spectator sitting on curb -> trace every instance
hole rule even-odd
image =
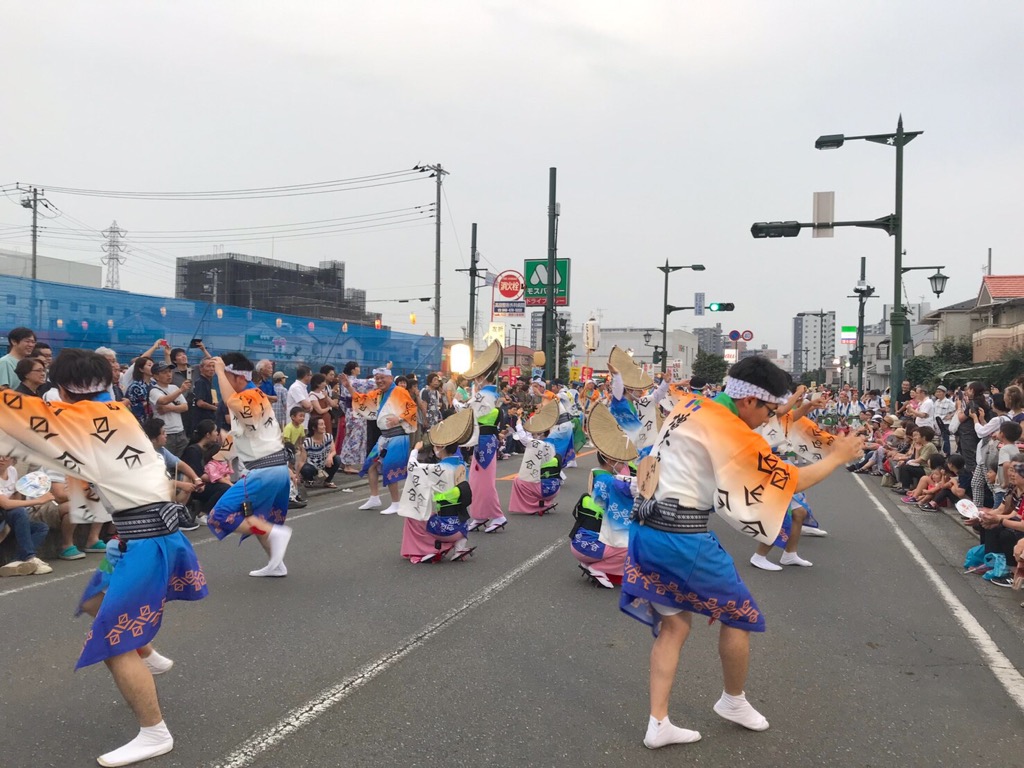
[[[154,417],[149,419],[142,425],[155,450],[163,457],[168,475],[174,479],[175,489],[175,502],[184,505],[188,505],[194,492],[201,492],[204,487],[204,482],[187,463],[172,453],[166,448],[167,438],[164,420]],[[179,477],[184,476],[184,481]]]
[[[14,459],[7,456],[0,456],[0,521],[13,531],[16,542],[16,559],[0,568],[0,576],[42,575],[52,573],[52,568],[37,556],[37,549],[45,539],[49,529],[45,523],[30,518],[28,509],[45,505],[53,501],[53,496],[48,492],[30,500],[17,490],[18,473],[14,465]]]

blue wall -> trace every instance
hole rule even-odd
[[[440,367],[444,339],[396,332],[349,323],[344,331],[341,323],[166,297],[141,295],[115,290],[87,288],[24,278],[0,276],[0,337],[5,341],[8,330],[23,325],[34,329],[38,340],[47,342],[57,351],[65,347],[95,348],[103,345],[116,350],[122,363],[146,350],[159,338],[167,339],[171,347],[188,347],[191,338],[201,338],[211,354],[241,350],[255,362],[263,357],[275,361],[277,368],[291,374],[298,363],[309,364],[315,371],[326,362],[341,368],[349,359],[361,363],[364,377],[373,368],[391,361],[396,373],[415,373],[421,376]],[[192,362],[202,357],[198,350],[189,351]]]

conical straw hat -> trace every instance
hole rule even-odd
[[[625,351],[615,346],[609,356],[608,361],[621,375],[624,386],[629,389],[638,390],[643,390],[652,386],[653,380]]]
[[[460,445],[466,442],[472,437],[474,425],[474,414],[470,408],[465,408],[432,427],[429,431],[428,435],[431,445],[439,446]]]
[[[599,452],[607,457],[616,461],[631,461],[637,458],[638,452],[635,446],[618,424],[607,406],[599,402],[591,411],[586,424],[586,432],[592,442]]]
[[[532,434],[539,434],[550,431],[555,425],[558,419],[560,413],[557,401],[553,399],[544,404],[530,419],[524,421],[523,426],[524,430]]]
[[[500,369],[502,360],[503,348],[501,344],[497,341],[493,341],[488,347],[476,356],[470,368],[463,374],[467,379],[472,380],[483,375],[496,373]]]

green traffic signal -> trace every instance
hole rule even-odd
[[[733,311],[735,307],[734,303],[728,303],[714,302],[707,305],[708,311],[714,312]]]
[[[661,351],[659,348],[655,348],[653,352],[652,359],[652,364],[657,364],[661,362]]]

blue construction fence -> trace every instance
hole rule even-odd
[[[340,369],[349,359],[359,362],[365,377],[371,369],[391,362],[396,373],[414,373],[421,377],[440,369],[444,339],[358,325],[182,299],[137,294],[119,290],[90,288],[16,277],[0,276],[0,307],[3,313],[0,336],[4,341],[11,327],[30,326],[39,340],[49,343],[56,352],[65,347],[92,349],[102,346],[113,348],[124,362],[148,349],[158,338],[166,339],[171,347],[189,348],[190,340],[200,338],[212,354],[240,350],[255,361],[266,357],[291,376],[297,364],[308,364],[315,370],[327,363]],[[198,349],[189,349],[190,362],[197,362],[203,355]]]

